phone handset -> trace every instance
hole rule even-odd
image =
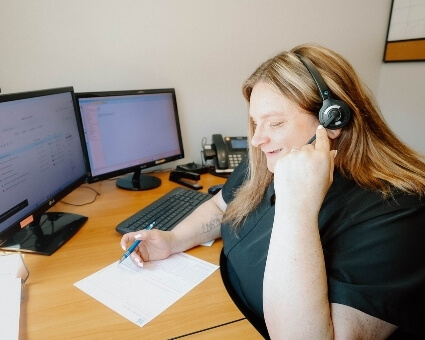
[[[217,168],[222,169],[226,169],[229,167],[228,164],[228,159],[226,146],[224,142],[223,138],[221,134],[213,134],[212,137],[212,143],[214,146],[216,153],[215,157],[216,161],[216,164]]]
[[[247,154],[248,150],[248,142],[246,136],[225,137],[223,138],[221,134],[212,134],[212,144],[210,145],[205,144],[203,147],[203,155],[205,160],[212,159],[215,166],[215,172],[220,173],[231,173],[240,163]]]

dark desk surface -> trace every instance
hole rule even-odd
[[[218,270],[169,308],[142,328],[137,326],[75,287],[74,283],[118,260],[123,253],[119,243],[121,235],[115,231],[116,224],[179,185],[168,180],[169,172],[154,173],[163,180],[159,188],[147,191],[135,192],[118,189],[113,180],[83,185],[65,198],[63,202],[78,204],[91,201],[96,196],[92,188],[100,193],[94,203],[82,206],[72,206],[60,202],[51,210],[70,212],[88,216],[88,221],[76,235],[51,256],[25,254],[25,261],[30,273],[25,289],[25,299],[21,306],[20,333],[20,340],[43,339],[135,339],[169,339],[176,338],[199,339],[235,338],[252,339],[262,339],[234,305],[224,287]],[[218,265],[222,243],[219,239],[210,247],[199,246],[187,252],[192,255]],[[210,186],[225,182],[224,178],[203,174],[200,182],[204,187],[201,191],[205,192]]]

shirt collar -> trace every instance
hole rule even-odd
[[[270,204],[271,206],[275,204],[275,196],[274,181],[272,181],[268,187],[266,191],[266,193],[267,201],[271,203]]]

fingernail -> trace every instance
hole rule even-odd
[[[323,125],[320,125],[316,128],[319,129],[323,129]]]
[[[143,267],[143,263],[142,262],[138,262],[138,266],[141,267]]]
[[[126,251],[127,250],[125,246],[121,246],[124,251]]]
[[[334,159],[337,155],[337,150],[335,150],[334,157]]]
[[[141,234],[137,234],[133,237],[136,239],[139,239],[141,236]]]
[[[140,263],[140,259],[136,257],[133,259],[138,263]]]

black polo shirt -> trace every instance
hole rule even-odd
[[[380,194],[360,188],[356,183],[342,176],[339,172],[335,171],[334,180],[325,198],[319,214],[319,228],[323,248],[328,279],[328,292],[330,301],[350,306],[378,318],[399,326],[399,333],[425,334],[425,201],[416,196],[395,193],[393,197],[383,200]],[[274,188],[273,183],[269,186],[260,205],[247,219],[236,235],[230,226],[222,224],[221,231],[227,263],[228,277],[235,290],[247,307],[260,317],[264,319],[262,293],[264,272],[275,209],[274,202]],[[230,176],[223,188],[223,198],[227,204],[233,199],[235,190],[241,185],[246,175],[247,165],[245,160]]]

